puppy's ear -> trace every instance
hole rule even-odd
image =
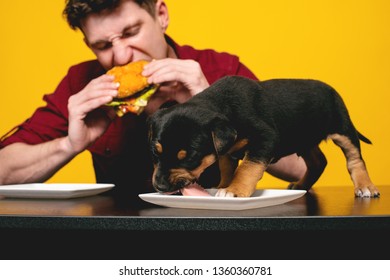
[[[217,154],[225,154],[234,143],[237,137],[237,131],[231,126],[227,120],[219,118],[212,120],[212,130],[211,132],[214,145]]]
[[[152,134],[157,131],[158,117],[158,111],[152,115],[148,116],[146,119],[146,124],[148,136],[148,141],[151,142],[154,136],[157,136]]]

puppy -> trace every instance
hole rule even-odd
[[[212,164],[218,160],[221,177],[216,196],[239,197],[248,197],[252,195],[269,164],[277,161],[282,157],[295,153],[303,158],[307,166],[307,173],[297,182],[291,182],[289,189],[298,189],[309,190],[324,171],[327,161],[319,146],[321,142],[329,137],[343,152],[347,162],[347,168],[353,182],[355,197],[377,197],[380,193],[371,181],[361,154],[360,141],[371,144],[370,140],[365,137],[356,130],[351,120],[347,109],[340,95],[330,86],[320,81],[300,79],[276,79],[260,82],[237,76],[228,76],[221,79],[185,103],[159,110],[149,118],[149,139],[154,162],[153,187],[160,192],[173,192],[197,181],[201,174]]]

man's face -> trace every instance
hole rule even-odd
[[[123,1],[117,9],[109,13],[105,11],[101,13],[89,15],[82,23],[82,29],[87,44],[95,54],[97,58],[104,68],[108,70],[114,66],[127,64],[132,61],[143,59],[149,60],[165,58],[168,54],[168,46],[164,38],[164,34],[168,24],[168,13],[164,2],[159,1],[156,5],[156,18],[154,18],[145,10],[132,1]]]

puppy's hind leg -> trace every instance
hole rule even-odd
[[[319,147],[315,146],[310,150],[306,153],[301,154],[301,155],[305,162],[307,166],[307,170],[303,177],[297,182],[291,183],[288,187],[288,189],[292,189],[309,190],[319,178],[323,172],[327,164],[327,161],[325,156]]]
[[[338,134],[333,134],[328,137],[331,138],[335,144],[341,148],[346,158],[347,162],[347,168],[352,180],[354,186],[354,190],[355,196],[360,197],[379,197],[380,194],[378,189],[376,187],[372,182],[370,178],[364,161],[362,157],[359,145],[359,140],[357,137],[354,142],[346,136]]]

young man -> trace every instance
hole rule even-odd
[[[134,194],[141,192],[151,191],[150,186],[152,166],[146,139],[146,117],[169,101],[184,102],[207,87],[218,79],[226,75],[239,75],[257,79],[253,73],[239,61],[238,57],[225,53],[218,53],[212,50],[197,50],[189,46],[180,46],[165,34],[170,20],[166,3],[162,0],[147,0],[143,1],[127,0],[68,0],[64,12],[70,26],[83,32],[86,44],[96,55],[96,60],[84,62],[72,67],[53,93],[43,97],[47,104],[44,108],[37,109],[30,119],[17,127],[14,133],[3,138],[0,143],[0,184],[44,182],[81,152],[87,149],[92,153],[96,181],[100,183],[114,183],[117,189],[124,189]],[[128,114],[120,118],[116,117],[114,111],[103,105],[111,101],[117,94],[117,84],[113,82],[113,77],[104,73],[115,65],[122,65],[142,59],[152,61],[142,72],[151,82],[161,84],[157,93],[151,99],[143,114],[139,116]],[[302,159],[294,155],[284,158],[277,163],[270,166],[268,172],[282,179],[289,181],[296,180],[304,174],[306,167]],[[202,176],[201,181],[206,187],[214,185],[218,180],[215,166]]]

